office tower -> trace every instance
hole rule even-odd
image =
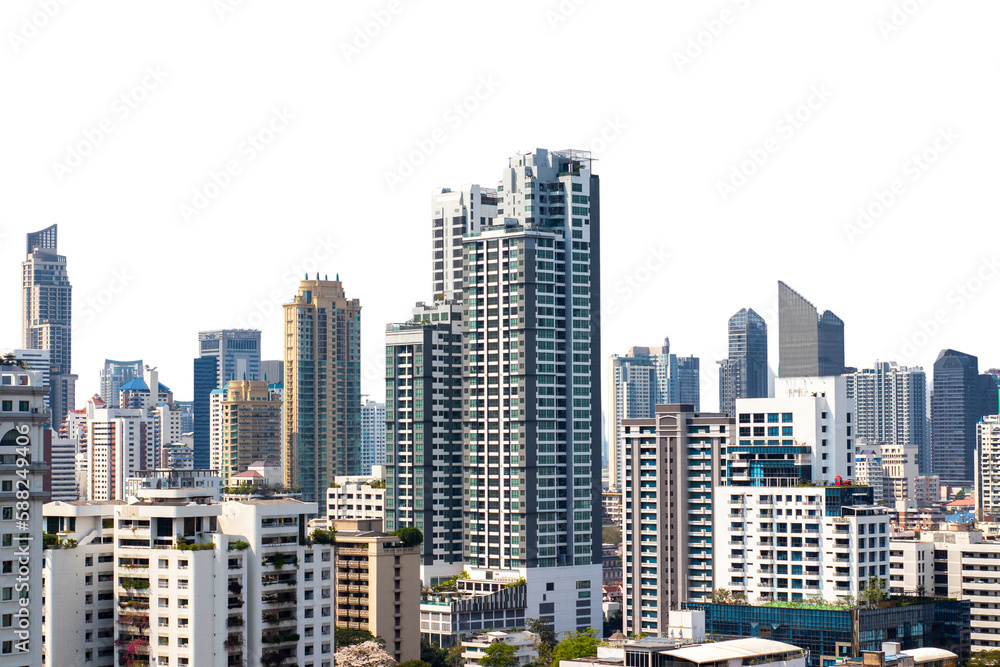
[[[724,545],[713,547],[712,526],[713,491],[722,483],[722,452],[729,445],[735,423],[733,417],[722,414],[699,414],[689,405],[657,405],[654,418],[623,419],[625,454],[624,478],[623,561],[626,570],[623,597],[624,632],[630,635],[644,632],[654,635],[665,634],[670,610],[680,610],[682,603],[711,600],[713,589],[713,549],[726,549]]]
[[[817,376],[834,376],[844,373],[844,322],[828,310],[819,317],[816,307],[784,283],[779,281],[779,377]]]
[[[71,373],[72,350],[72,288],[68,279],[66,257],[57,253],[57,224],[27,235],[26,259],[22,264],[22,345],[25,349],[50,350],[49,404],[53,426],[58,428],[68,411],[75,407],[75,382],[78,378]]]
[[[609,362],[609,389],[612,412],[609,424],[609,485],[611,489],[620,489],[624,479],[623,438],[621,430],[621,420],[628,418],[651,418],[655,412],[655,406],[661,404],[691,404],[696,413],[700,408],[700,391],[699,360],[695,357],[680,357],[670,353],[669,339],[665,337],[663,347],[632,347],[626,356],[613,355]]]
[[[467,185],[454,191],[448,188],[436,189],[432,196],[432,291],[437,301],[462,301],[463,236],[492,223],[497,214],[498,194],[496,190],[475,185]]]
[[[384,465],[386,460],[386,432],[385,403],[369,400],[361,405],[361,438],[362,442],[361,457],[361,474],[370,474],[374,465]]]
[[[281,419],[281,401],[270,390],[267,382],[260,380],[238,380],[227,383],[225,398],[221,403],[221,429],[220,472],[224,482],[228,485],[232,475],[243,471],[256,461],[281,461],[283,426]]]
[[[265,380],[271,384],[281,384],[284,379],[284,364],[283,360],[266,360],[260,362],[260,379]]]
[[[209,469],[216,471],[221,471],[222,465],[222,441],[223,437],[222,424],[222,403],[227,399],[227,389],[213,389],[210,394],[210,406],[209,410],[210,418],[210,462]],[[281,424],[284,425],[284,419]]]
[[[739,398],[766,398],[768,394],[767,337],[767,327],[763,318],[751,309],[743,308],[730,318],[728,324],[728,357],[720,362],[719,391],[720,412],[731,415],[735,414],[735,401]]]
[[[417,609],[420,594],[416,548],[403,546],[398,537],[383,534],[378,521],[335,521],[336,539],[308,528],[307,519],[318,512],[317,505],[288,499],[216,502],[202,472],[163,471],[135,488],[134,503],[48,503],[44,509],[46,529],[64,542],[75,539],[77,547],[45,550],[43,626],[40,589],[37,596],[40,637],[45,636],[45,664],[234,666],[239,665],[317,665],[333,662],[335,629],[365,630],[385,640],[385,650],[399,663],[420,657],[420,634]],[[66,582],[90,582],[86,595]],[[42,574],[40,549],[38,575]]]
[[[5,506],[3,510],[5,522],[3,540],[5,565],[0,573],[0,587],[4,592],[0,605],[0,616],[8,622],[0,623],[0,643],[3,647],[0,663],[3,667],[38,666],[42,665],[42,641],[37,629],[42,617],[42,551],[38,543],[42,533],[42,507],[48,496],[44,489],[44,449],[49,417],[43,402],[49,390],[40,372],[0,365],[0,447],[4,452],[3,457]],[[22,617],[27,621],[23,626],[18,623]]]
[[[100,373],[100,395],[108,406],[114,408],[120,407],[118,403],[121,387],[134,379],[143,377],[143,360],[126,361],[105,360],[103,368]]]
[[[143,409],[129,409],[100,407],[98,402],[91,398],[87,405],[86,442],[86,493],[80,492],[89,500],[125,500],[125,481],[136,471],[155,467],[152,430],[150,422]]]
[[[198,469],[205,469],[212,467],[217,470],[216,464],[211,458],[212,437],[211,432],[211,395],[217,388],[219,359],[215,357],[199,357],[194,359],[193,380],[193,445],[195,456],[195,464]]]
[[[223,329],[198,332],[199,356],[194,362],[194,437],[195,467],[201,469],[208,468],[210,463],[209,440],[209,394],[213,389],[224,388],[229,380],[261,380],[261,331],[249,329]],[[216,360],[214,364],[209,359]]]
[[[980,521],[989,520],[1000,515],[1000,415],[984,416],[977,426],[977,443],[975,481],[976,519]]]
[[[934,364],[931,404],[931,463],[929,472],[940,477],[943,484],[954,485],[971,485],[974,477],[974,454],[976,443],[976,425],[983,416],[991,413],[990,408],[996,408],[996,387],[990,375],[979,377],[977,357],[953,350],[947,349],[941,352]]]
[[[988,373],[982,373],[977,378],[977,399],[978,403],[975,407],[975,414],[983,416],[992,415],[1000,413],[998,402],[1000,402],[1000,390],[993,375]]]
[[[854,402],[846,397],[846,380],[843,376],[777,378],[774,398],[740,399],[736,401],[738,440],[727,448],[725,482],[715,490],[713,543],[720,546],[713,555],[716,588],[725,588],[745,596],[750,601],[793,601],[818,596],[831,601],[856,597],[871,575],[888,580],[888,519],[883,508],[875,507],[872,487],[841,484],[855,477]]]
[[[357,299],[347,299],[341,280],[321,280],[301,280],[298,293],[290,303],[284,305],[286,339],[284,396],[287,403],[284,439],[286,486],[300,486],[305,501],[323,501],[328,485],[335,476],[357,474],[360,469],[360,323],[361,305]]]
[[[600,395],[600,179],[592,173],[589,152],[537,150],[511,157],[498,186],[497,224],[484,226],[464,238],[463,295],[467,308],[463,338],[463,491],[466,497],[464,550],[468,573],[476,580],[501,577],[526,580],[528,616],[548,620],[557,632],[590,627],[601,620],[602,551],[600,528],[601,454],[600,407],[591,403]]]
[[[428,304],[420,302],[413,310],[413,317],[407,323],[386,325],[386,402],[385,406],[386,486],[385,525],[388,532],[407,526],[415,526],[423,532],[424,540],[421,556],[421,580],[429,587],[451,578],[463,569],[462,386],[462,308],[455,302]]]
[[[927,386],[925,373],[921,367],[910,368],[891,362],[875,362],[874,367],[861,369],[846,374],[848,398],[854,398],[856,406],[856,437],[865,439],[870,443],[887,443],[916,448],[918,466],[923,456],[929,457],[929,439],[926,432],[927,416]]]

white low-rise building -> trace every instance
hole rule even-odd
[[[462,642],[463,651],[461,656],[465,661],[465,667],[480,667],[480,660],[490,646],[496,643],[502,643],[515,647],[513,656],[518,666],[522,667],[528,663],[536,660],[538,656],[535,647],[541,638],[538,634],[531,632],[511,632],[493,631],[473,636]]]
[[[336,476],[334,482],[327,490],[327,518],[331,521],[342,519],[385,519],[385,465],[374,465],[371,475],[357,476]]]

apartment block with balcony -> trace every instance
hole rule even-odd
[[[42,532],[42,507],[49,495],[44,486],[44,477],[48,470],[48,463],[44,460],[45,444],[52,434],[44,428],[50,417],[44,402],[50,389],[41,372],[0,365],[0,594],[0,667],[41,666],[41,637],[37,631],[42,615],[42,550],[37,547],[37,541]],[[27,619],[29,636],[22,635],[21,619]]]
[[[70,665],[81,659],[83,663],[97,667],[112,667],[115,663],[115,597],[114,510],[122,501],[87,502],[83,501],[68,502],[54,501],[43,507],[45,531],[56,538],[59,546],[45,548],[42,571],[44,598],[42,637],[45,665]],[[128,572],[139,571],[129,564]],[[66,586],[71,580],[76,585]]]
[[[719,542],[713,535],[712,507],[720,507],[713,499],[713,490],[722,484],[722,451],[730,445],[735,423],[732,417],[721,414],[696,412],[691,404],[658,405],[653,419],[626,419],[622,421],[625,469],[623,495],[624,632],[657,634],[666,630],[669,611],[680,609],[681,603],[710,600],[713,589],[713,562],[718,558]]]
[[[798,486],[789,488],[756,488],[724,487],[717,490],[715,521],[716,555],[715,586],[744,594],[749,601],[794,601],[817,597],[832,600],[856,598],[870,576],[888,579],[888,518],[883,508],[873,507],[871,487],[849,486],[818,487]]]

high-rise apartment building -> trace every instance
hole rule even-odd
[[[735,400],[741,398],[766,398],[768,394],[767,331],[766,321],[752,309],[743,308],[730,318],[728,324],[728,357],[720,362],[719,391],[720,412],[731,415],[735,414]]]
[[[779,281],[779,363],[778,376],[783,377],[800,377],[833,376],[842,374],[845,369],[844,358],[844,322],[829,310],[819,315],[816,307],[787,285]]]
[[[921,471],[940,476],[942,483],[953,485],[969,485],[973,483],[976,440],[976,425],[983,416],[991,414],[996,405],[997,387],[991,375],[979,376],[977,357],[950,349],[941,352],[934,364],[931,403],[931,469]]]
[[[680,357],[670,353],[669,339],[665,338],[662,347],[632,347],[626,356],[613,355],[609,362],[609,389],[611,408],[611,416],[609,422],[609,483],[611,489],[620,489],[624,478],[623,435],[621,429],[622,420],[629,418],[652,418],[655,412],[655,406],[661,404],[691,404],[696,413],[700,408],[700,391],[699,360],[695,357]]]
[[[42,663],[42,640],[40,629],[42,618],[42,553],[39,542],[42,532],[42,505],[48,498],[43,479],[47,467],[44,457],[44,444],[48,431],[45,426],[49,419],[44,402],[49,390],[40,372],[0,365],[0,471],[3,481],[2,495],[3,513],[0,519],[0,530],[3,534],[3,567],[0,573],[0,589],[4,592],[0,602],[0,663],[1,667],[39,667]]]
[[[600,407],[592,402],[600,395],[600,179],[592,173],[589,152],[537,150],[511,157],[498,186],[497,220],[464,237],[463,292],[467,308],[463,336],[463,491],[466,502],[464,556],[471,578],[525,577],[529,616],[550,620],[556,632],[589,627],[601,620],[602,553],[600,528],[601,454]]]
[[[361,474],[370,474],[373,465],[384,465],[386,460],[386,432],[385,403],[369,400],[361,405]]]
[[[424,542],[421,551],[421,578],[425,585],[433,585],[452,578],[463,569],[463,548],[462,359],[463,308],[455,302],[440,302],[435,304],[417,303],[410,322],[388,325],[386,332],[386,501],[385,506],[386,530],[390,532],[405,526],[415,526],[423,532]]]
[[[975,483],[976,518],[981,521],[1000,516],[1000,415],[984,416],[977,426],[977,435]]]
[[[108,359],[104,361],[104,366],[100,373],[100,395],[109,408],[118,408],[119,394],[122,387],[130,381],[143,376],[143,360],[127,361],[117,361]]]
[[[80,493],[89,500],[104,501],[125,499],[125,482],[135,471],[154,468],[156,464],[153,448],[153,437],[150,422],[144,410],[99,407],[98,403],[93,399],[87,403],[86,442],[86,493]]]
[[[282,402],[270,389],[267,382],[262,380],[238,380],[227,383],[225,397],[220,403],[221,413],[220,474],[225,484],[229,484],[232,475],[245,471],[253,463],[259,461],[281,461],[283,433],[282,412]]]
[[[876,362],[872,368],[865,368],[846,374],[848,396],[856,401],[856,436],[872,443],[887,443],[916,448],[918,466],[925,455],[929,461],[929,435],[927,431],[927,386],[926,375],[921,367],[910,368],[891,362]]]
[[[461,301],[463,285],[463,236],[478,231],[481,227],[492,223],[497,214],[498,194],[496,190],[475,185],[467,185],[455,190],[444,188],[436,189],[432,196],[432,291],[437,301]]]
[[[625,458],[623,492],[623,553],[624,577],[623,600],[624,632],[631,635],[643,632],[659,636],[665,633],[670,610],[680,610],[683,603],[711,601],[713,589],[713,550],[724,546],[713,547],[712,512],[714,488],[722,484],[722,455],[733,436],[735,418],[722,414],[695,413],[691,405],[657,405],[654,418],[623,419]]]
[[[22,345],[25,349],[50,350],[49,404],[53,426],[58,428],[68,411],[75,407],[75,383],[78,377],[71,372],[72,350],[72,288],[67,275],[67,259],[57,253],[57,224],[27,235],[26,259],[22,264]]]
[[[51,503],[45,506],[45,528],[61,541],[76,540],[78,547],[45,550],[45,625],[38,611],[40,635],[44,633],[46,665],[92,664],[97,665],[132,664],[210,666],[297,664],[312,667],[333,664],[335,629],[365,630],[385,640],[385,649],[398,663],[420,657],[419,621],[415,612],[419,597],[416,550],[381,532],[379,521],[335,521],[336,539],[311,540],[306,518],[317,513],[317,505],[288,499],[215,502],[211,486],[197,486],[205,471],[143,479],[131,503]]]
[[[284,305],[285,323],[285,371],[284,396],[286,401],[284,439],[286,486],[300,486],[305,501],[322,502],[329,483],[338,475],[359,474],[361,465],[360,398],[360,349],[361,305],[357,299],[347,299],[341,280],[321,280],[317,279],[300,281],[298,293],[291,302]]]

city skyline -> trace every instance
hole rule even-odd
[[[224,46],[206,38],[190,49],[160,35],[122,45],[129,57],[112,66],[66,37],[80,33],[113,45],[126,38],[112,19],[144,11],[113,3],[101,11],[63,12],[23,48],[3,80],[15,91],[40,80],[58,84],[35,91],[47,118],[11,108],[12,135],[4,175],[11,197],[4,203],[0,263],[12,272],[23,257],[23,235],[59,223],[60,253],[69,257],[76,305],[73,372],[80,376],[77,403],[98,390],[95,379],[104,359],[143,359],[169,373],[180,400],[189,400],[196,331],[217,328],[261,327],[264,358],[280,359],[281,302],[306,272],[339,273],[367,308],[362,344],[364,393],[379,393],[384,365],[382,325],[410,311],[413,298],[392,288],[388,272],[426,284],[426,214],[433,189],[473,181],[495,188],[495,157],[542,146],[594,149],[606,182],[604,209],[619,232],[604,239],[605,351],[624,351],[635,341],[657,340],[668,331],[675,346],[704,360],[703,408],[716,407],[715,361],[725,357],[724,321],[743,306],[763,315],[772,334],[767,356],[777,362],[774,282],[782,279],[847,322],[846,364],[858,367],[882,360],[929,369],[941,348],[968,350],[987,368],[1000,364],[980,323],[998,290],[990,253],[983,249],[982,211],[989,210],[989,148],[996,143],[995,106],[971,82],[990,78],[986,60],[971,53],[974,34],[959,51],[932,55],[922,45],[949,38],[957,24],[981,31],[1000,8],[978,1],[946,13],[927,7],[888,38],[878,27],[889,8],[849,2],[833,18],[817,8],[752,7],[690,65],[676,62],[712,14],[703,6],[644,7],[642,17],[591,3],[566,16],[544,3],[512,3],[487,34],[460,34],[456,46],[471,55],[458,60],[418,38],[444,26],[467,26],[482,10],[446,2],[401,14],[350,61],[341,49],[370,18],[369,9],[306,4],[308,23],[270,7],[247,5],[221,18],[205,6],[156,17],[164,32],[193,30],[227,39]],[[524,100],[550,95],[549,83],[525,77],[511,61],[502,34],[520,34],[539,43],[538,58],[561,59],[567,43],[589,43],[584,66],[567,75],[595,91],[585,113],[523,113]],[[178,213],[230,158],[241,159],[240,144],[265,129],[275,136],[198,215],[186,220]],[[116,128],[61,181],[51,168],[108,114]],[[304,60],[296,48],[261,51],[250,47],[252,34],[301,31],[300,43],[324,44],[323,56]],[[879,254],[927,258],[933,245],[938,263],[933,272],[908,271],[905,282],[888,263],[868,263],[865,272],[843,270]],[[771,137],[780,148],[725,201],[717,190]],[[879,210],[879,197],[897,177],[907,188],[888,208],[850,238],[844,228],[858,223],[858,208]],[[666,205],[650,213],[634,189],[655,168]],[[130,320],[140,297],[156,294],[156,307],[143,308],[144,336],[117,334],[114,324]],[[135,88],[143,98],[123,121],[111,111],[112,103]],[[810,40],[794,39],[789,16],[828,28]],[[947,147],[913,182],[902,165]],[[201,297],[222,278],[238,280],[225,300]],[[659,84],[650,85],[632,58],[659,65]],[[783,132],[774,125],[802,107],[808,119]],[[0,290],[0,308],[16,313],[17,293]],[[0,339],[18,347],[19,333],[5,318]],[[794,45],[803,55],[790,62],[787,48],[756,50],[752,44]],[[415,109],[398,102],[432,90],[433,99]],[[195,90],[200,111],[190,123],[176,121],[187,113]],[[634,35],[623,49],[607,41],[609,32]],[[369,253],[376,228],[387,231],[374,259]],[[738,268],[750,256],[775,260],[749,270]],[[78,104],[67,105],[56,90],[71,85]],[[846,39],[857,45],[848,55],[831,60]],[[670,288],[694,277],[698,289],[678,292]],[[391,190],[384,175],[409,173]],[[686,104],[672,104],[669,90],[684,95]],[[28,3],[9,24],[37,9]],[[430,139],[441,128],[445,141]]]

